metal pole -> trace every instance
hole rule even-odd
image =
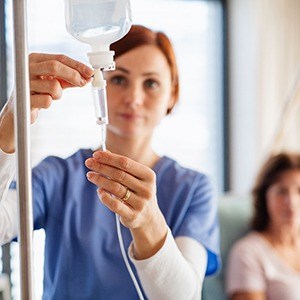
[[[5,1],[0,1],[0,72],[1,76],[0,85],[0,111],[4,105],[7,100],[7,88],[8,90],[7,81],[7,51],[6,46],[7,48],[6,41],[6,22],[5,14],[6,10]],[[10,282],[11,287],[11,267],[10,260],[11,262],[10,247],[9,243],[2,246],[2,264],[3,266],[2,271],[8,275]]]
[[[0,110],[1,110],[5,103],[7,99],[7,76],[6,78],[7,72],[7,62],[6,43],[6,39],[5,12],[5,1],[0,1],[0,72],[1,76],[0,85]]]
[[[26,0],[14,0],[13,3],[15,55],[16,96],[15,115],[15,132],[17,151],[17,183],[19,202],[19,229],[20,257],[21,300],[30,300],[34,299],[33,279],[33,266],[32,243],[33,236],[32,205],[31,175],[30,152],[30,107],[28,57],[27,42],[27,32],[26,13],[27,11]]]

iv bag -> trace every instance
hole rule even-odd
[[[65,0],[66,7],[65,14],[67,31],[74,37],[80,41],[91,45],[93,52],[98,51],[108,51],[110,44],[122,38],[130,29],[132,22],[130,0]]]

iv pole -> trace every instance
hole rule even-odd
[[[15,131],[15,137],[17,153],[17,183],[19,207],[19,233],[20,255],[20,270],[21,300],[30,300],[34,299],[33,278],[33,266],[32,243],[33,236],[32,205],[31,175],[30,156],[30,111],[29,78],[28,61],[27,38],[27,27],[26,18],[27,0],[13,0],[13,7],[14,33],[15,69],[16,96],[14,125]]]

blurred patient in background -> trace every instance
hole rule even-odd
[[[231,250],[229,258],[226,280],[228,298],[232,300],[259,300],[263,299],[280,300],[300,300],[300,285],[300,154],[280,153],[269,158],[263,166],[258,176],[253,192],[253,215],[250,233],[238,241]]]

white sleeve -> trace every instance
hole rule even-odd
[[[15,162],[15,154],[8,154],[2,151],[1,147],[0,149],[0,202],[4,199],[7,192],[9,188],[9,186],[12,181],[15,174],[16,165]]]
[[[144,290],[148,298],[152,300],[165,300],[169,299],[176,300],[197,300],[201,299],[201,292],[207,264],[207,252],[203,245],[189,237],[177,237],[175,241],[170,229],[168,229],[167,237],[163,246],[156,254],[149,258],[144,260],[137,260],[133,258],[132,243],[129,248],[129,257],[135,266]]]
[[[18,227],[18,215],[17,198],[17,194],[15,190],[9,190],[9,186],[15,174],[15,154],[5,154],[0,148],[0,244],[4,244],[9,241],[17,235]]]

